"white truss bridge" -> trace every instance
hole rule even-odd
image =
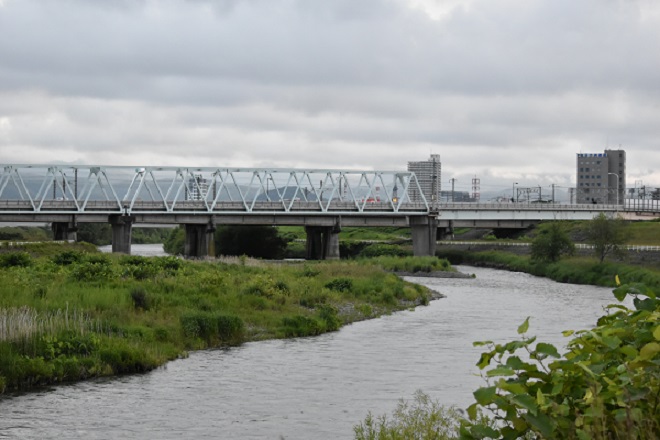
[[[390,216],[423,215],[431,212],[431,207],[423,195],[417,177],[411,172],[389,171],[358,171],[344,170],[183,167],[54,165],[50,164],[0,164],[0,214],[55,214],[78,215],[92,214],[123,215],[148,214],[156,215],[187,214],[261,215],[265,213],[309,215],[384,215]]]

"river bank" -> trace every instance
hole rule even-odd
[[[619,261],[611,261],[607,260],[601,263],[593,257],[581,256],[564,258],[555,263],[535,262],[527,255],[520,255],[507,252],[490,250],[486,251],[452,250],[444,249],[438,252],[438,257],[445,258],[455,265],[460,264],[466,264],[472,266],[527,273],[537,276],[548,278],[557,282],[612,287],[616,286],[615,278],[618,276],[622,283],[643,283],[653,289],[660,290],[660,266],[656,265],[646,266],[635,265]]]
[[[335,330],[349,323],[374,318],[430,302],[436,295],[427,288],[405,281],[386,271],[381,265],[362,262],[337,262],[267,265],[233,264],[185,261],[172,257],[123,256],[68,251],[46,258],[36,258],[24,253],[2,261],[13,261],[0,269],[0,389],[14,390],[99,377],[149,371],[192,350],[237,345],[250,341],[317,335]],[[415,265],[427,264],[411,258]],[[431,266],[427,270],[440,270]]]

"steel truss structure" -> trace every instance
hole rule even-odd
[[[428,213],[432,210],[422,194],[422,201],[413,202],[410,194],[414,190],[421,195],[421,188],[414,173],[394,171],[353,171],[349,170],[234,168],[150,167],[31,164],[0,164],[0,212],[8,214],[123,214],[254,214],[277,213],[351,215],[403,215]]]

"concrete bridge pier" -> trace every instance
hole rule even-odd
[[[120,215],[112,215],[109,219],[112,229],[112,253],[122,253],[131,255],[131,245],[132,225],[135,219],[134,216]]]
[[[413,248],[413,252],[414,256],[435,256],[438,223],[436,216],[429,216],[427,217],[410,217],[410,226],[412,234]]]
[[[339,238],[340,226],[306,226],[305,229],[307,235],[306,248],[306,258],[309,260],[336,260],[340,258],[339,245]]]
[[[185,232],[184,253],[185,257],[202,258],[210,256],[215,256],[215,236],[214,238],[215,228],[213,224],[185,224]]]
[[[53,239],[56,241],[77,241],[77,222],[53,222],[51,225],[51,229],[53,233]]]

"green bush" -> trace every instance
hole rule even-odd
[[[133,288],[130,292],[130,295],[135,309],[141,309],[145,311],[151,309],[151,302],[150,298],[145,289],[141,286]]]
[[[424,393],[417,391],[412,403],[401,400],[393,414],[391,420],[384,415],[375,419],[370,413],[361,424],[354,426],[355,440],[407,440],[411,439],[428,440],[445,440],[457,438],[457,433],[459,429],[461,418],[461,413],[456,407],[444,407]]]
[[[0,255],[0,267],[28,267],[32,265],[32,257],[26,252],[20,251],[15,252],[11,252]]]
[[[68,250],[57,254],[53,256],[52,260],[56,265],[63,266],[67,266],[75,263],[79,263],[84,260],[85,256],[83,252],[72,250]]]
[[[243,320],[236,316],[207,312],[190,312],[181,316],[180,321],[185,336],[192,339],[196,338],[200,338],[211,344],[216,343],[232,344],[232,345],[241,343],[244,339],[245,327]]]
[[[568,351],[562,357],[555,346],[525,337],[529,324],[529,318],[517,329],[522,338],[502,345],[489,341],[475,343],[490,349],[483,353],[477,365],[482,369],[492,366],[485,374],[488,384],[474,392],[476,402],[467,411],[471,421],[462,428],[462,438],[515,438],[531,436],[546,438],[608,439],[613,438],[658,438],[660,431],[660,303],[653,291],[640,284],[621,286],[614,290],[615,297],[621,302],[628,294],[633,296],[634,310],[620,305],[609,305],[610,313],[600,318],[595,328],[578,332],[566,331],[565,335],[575,336],[568,345]],[[488,411],[502,424],[498,427],[486,426],[476,420],[479,408]],[[525,351],[523,356],[516,355],[519,350]]]
[[[410,251],[404,250],[401,246],[388,244],[370,244],[360,251],[358,255],[360,257],[370,258],[384,256],[392,256],[399,257],[410,256]]]
[[[324,332],[325,328],[317,318],[303,315],[295,315],[297,316],[283,318],[282,322],[284,329],[284,333],[286,337],[299,337],[319,335]]]
[[[336,278],[325,284],[325,287],[331,290],[342,292],[350,292],[353,288],[353,280],[350,278],[342,277],[340,278]]]

